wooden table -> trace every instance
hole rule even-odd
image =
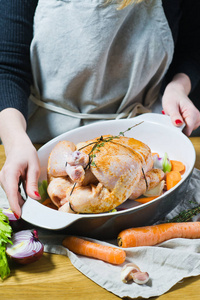
[[[11,276],[2,282],[0,280],[0,299],[3,300],[10,299],[14,300],[51,299],[71,299],[83,300],[81,299],[94,300],[110,300],[119,299],[119,298],[96,284],[74,268],[70,261],[67,257],[59,255],[45,253],[40,260],[32,264],[13,268],[11,272]],[[177,284],[167,293],[159,297],[155,297],[150,299],[168,300],[172,299],[191,300],[195,300],[200,299],[200,276],[192,278],[188,278]],[[200,169],[200,137],[190,138],[196,150],[197,158],[195,166],[196,168]],[[5,156],[3,146],[0,145],[0,170],[5,160]]]

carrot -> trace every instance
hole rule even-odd
[[[152,246],[173,238],[187,238],[191,239],[200,238],[200,222],[184,222],[180,223],[166,223],[157,225],[145,226],[143,227],[126,229],[119,233],[118,238],[118,245],[125,248],[129,247],[148,246]]]
[[[156,156],[155,155],[159,157],[159,154],[155,152],[154,153],[153,151],[152,156]]]
[[[143,204],[146,203],[147,203],[153,200],[159,196],[154,196],[150,197],[144,197],[133,200]]]
[[[73,236],[68,236],[63,240],[62,245],[67,248],[71,251],[77,254],[83,255],[89,257],[95,258],[108,262],[112,264],[117,264],[115,265],[121,264],[125,261],[126,257],[126,253],[124,250],[116,248],[116,247],[101,245],[97,243],[92,242]]]
[[[180,172],[176,171],[169,171],[171,172],[167,172],[166,175],[166,186],[167,190],[169,190],[175,186],[181,179],[182,178]]]
[[[172,171],[177,171],[181,173],[181,175],[183,175],[185,171],[185,166],[182,162],[174,160],[170,160],[172,167]]]
[[[58,209],[51,200],[52,199],[48,198],[43,202],[42,203],[42,204],[50,208],[57,210]]]

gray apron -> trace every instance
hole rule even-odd
[[[34,83],[29,101],[29,110],[28,133],[33,142],[45,142],[62,133],[82,125],[99,120],[126,118],[132,117],[140,113],[148,112],[159,96],[160,85],[172,59],[174,47],[172,36],[164,13],[161,0],[144,1],[139,4],[133,4],[122,10],[117,10],[118,5],[114,2],[105,6],[105,0],[39,0],[34,19],[34,35],[31,46],[31,60]]]

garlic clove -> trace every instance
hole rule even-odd
[[[133,281],[138,284],[144,284],[148,282],[149,278],[149,274],[146,272],[137,272],[135,273],[131,273],[130,276],[132,276]]]
[[[146,272],[141,272],[140,268],[136,265],[133,263],[128,263],[122,268],[121,273],[121,278],[122,282],[127,283],[132,280],[136,283],[139,284],[144,284],[148,282],[149,278],[149,274]]]
[[[125,265],[124,266],[121,271],[121,280],[125,283],[126,283],[131,280],[132,280],[132,276],[129,274],[133,273],[140,272],[140,270],[138,266],[133,263],[129,263]]]

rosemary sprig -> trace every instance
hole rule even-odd
[[[187,222],[192,221],[192,218],[198,214],[199,212],[200,214],[200,206],[196,206],[198,207],[195,207],[191,209],[185,210],[181,212],[175,217],[169,220],[167,221],[171,223],[174,222]]]

